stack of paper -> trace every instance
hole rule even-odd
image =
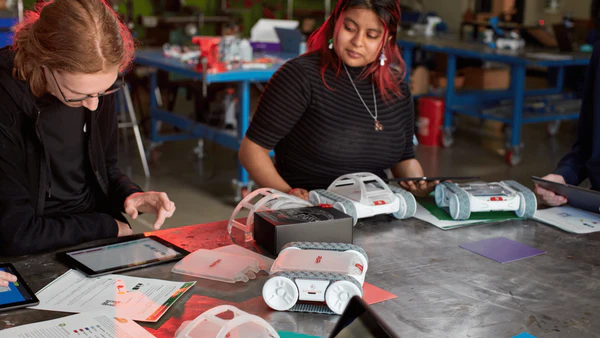
[[[447,230],[465,226],[480,223],[479,221],[444,221],[440,220],[431,213],[420,204],[417,204],[417,211],[414,216],[416,218],[431,224],[443,230]]]
[[[146,331],[145,329],[133,321],[121,318],[114,318],[103,313],[84,313],[80,314],[18,327],[0,331],[0,338],[46,338],[50,337],[57,338],[81,337],[94,338],[150,338],[154,336]]]
[[[579,234],[586,234],[600,231],[600,214],[593,213],[585,211],[568,206],[562,206],[538,211],[537,210],[533,218],[537,221],[552,225],[568,232]]]
[[[119,275],[112,275],[90,278],[75,270],[70,270],[48,285],[36,294],[41,303],[32,309],[75,313],[90,312],[103,312],[114,317],[124,318],[144,322],[157,322],[173,303],[195,284],[195,282],[186,283],[134,277]]]
[[[110,275],[89,278],[75,270],[70,270],[36,293],[40,303],[32,309],[77,313],[81,314],[48,321],[27,325],[1,331],[0,338],[38,338],[53,337],[58,338],[79,336],[105,338],[121,338],[154,337],[133,321],[150,322],[157,322],[173,303],[195,284],[195,282],[184,283],[126,276],[122,275]]]

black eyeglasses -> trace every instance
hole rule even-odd
[[[60,86],[55,76],[53,71],[50,71],[59,90],[65,102],[80,102],[90,98],[95,98],[107,95],[113,94],[121,89],[125,86],[124,78],[125,77],[121,76],[120,81],[118,81],[112,86],[107,90],[105,92],[94,95],[87,95],[84,97],[72,99],[67,99]]]

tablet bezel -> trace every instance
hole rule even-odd
[[[536,176],[532,176],[531,179],[542,188],[549,190],[566,197],[568,201],[567,204],[571,205],[574,207],[591,212],[600,213],[600,192],[572,185],[559,183],[557,182],[546,180]],[[595,201],[599,201],[592,207],[587,205],[591,202],[587,199],[580,203],[579,201],[582,200],[582,194],[588,198],[592,197]],[[575,201],[575,203],[571,202]]]
[[[132,270],[166,263],[180,260],[189,254],[189,252],[171,243],[156,236],[136,236],[134,237],[128,237],[120,241],[113,242],[108,244],[99,245],[75,250],[71,250],[57,253],[56,255],[58,259],[63,261],[68,265],[82,272],[88,276],[93,277]],[[165,259],[157,259],[136,264],[130,264],[125,266],[121,266],[95,271],[69,255],[69,253],[106,247],[121,243],[136,241],[143,239],[150,239],[155,241],[176,251],[179,255]]]
[[[39,305],[39,301],[34,292],[30,288],[14,266],[13,264],[9,263],[0,263],[0,268],[9,273],[17,277],[17,281],[25,290],[31,298],[32,299],[19,302],[0,305],[0,312],[16,309]],[[7,271],[6,270],[11,270]]]
[[[383,321],[381,317],[372,310],[360,296],[353,296],[350,300],[346,308],[328,338],[336,338],[343,330],[346,327],[356,320],[360,320],[368,330],[374,337],[391,338],[399,338],[399,336]],[[360,317],[367,313],[368,322],[363,321]],[[381,335],[385,333],[385,337]]]

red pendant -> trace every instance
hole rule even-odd
[[[376,131],[380,131],[383,130],[383,125],[377,120],[375,120],[375,124],[374,127]]]

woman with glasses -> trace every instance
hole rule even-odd
[[[119,75],[131,64],[134,52],[133,38],[116,14],[104,0],[55,0],[46,2],[39,2],[35,9],[26,13],[24,20],[15,27],[14,43],[0,51],[0,254],[30,254],[98,239],[133,234],[122,212],[135,218],[141,213],[157,213],[157,219],[154,227],[158,229],[175,210],[175,206],[165,193],[144,192],[119,170],[117,162],[118,130],[114,93],[122,88],[123,82]]]

